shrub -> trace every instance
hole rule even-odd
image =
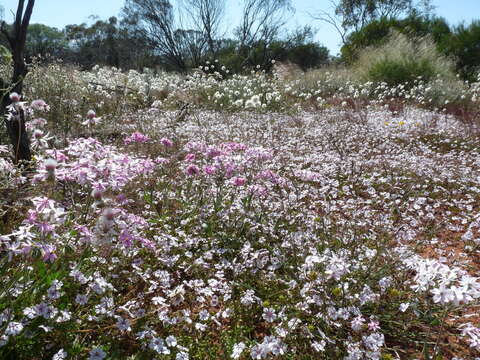
[[[360,30],[349,35],[345,44],[341,49],[342,60],[348,64],[352,64],[357,60],[362,49],[374,46],[381,46],[387,42],[390,34],[393,30],[399,32],[414,40],[419,37],[431,36],[439,51],[443,53],[447,54],[444,50],[450,39],[451,31],[449,26],[445,19],[436,17],[430,18],[412,15],[404,19],[400,19],[382,18],[371,22]]]
[[[389,85],[394,86],[405,83],[412,83],[416,78],[420,77],[427,82],[435,77],[447,78],[448,79],[454,77],[453,69],[455,64],[449,59],[439,53],[430,37],[426,37],[411,39],[400,33],[394,32],[385,44],[378,47],[372,47],[364,49],[360,54],[359,59],[354,66],[355,71],[361,80],[379,82],[384,82]]]
[[[406,82],[411,83],[420,76],[423,78],[430,79],[434,76],[434,70],[431,64],[425,59],[418,61],[399,62],[391,59],[384,59],[383,61],[379,61],[371,67],[368,73],[370,80],[376,82],[385,82],[391,86],[396,86]]]
[[[457,68],[464,79],[471,81],[476,81],[476,74],[480,69],[480,20],[473,21],[468,27],[462,24],[456,27],[455,28],[452,35],[449,39],[449,41],[445,43],[445,53],[450,54],[457,59]]]
[[[398,21],[398,20],[382,18],[372,22],[367,25],[361,30],[354,32],[349,35],[345,44],[341,49],[342,60],[348,64],[355,62],[358,58],[358,53],[363,49],[370,46],[378,46],[384,43],[391,30]]]

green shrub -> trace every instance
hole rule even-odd
[[[476,79],[476,74],[480,69],[480,20],[473,21],[468,27],[462,24],[454,28],[452,35],[449,39],[449,41],[444,44],[445,53],[450,54],[457,59],[457,68],[464,80],[475,81]]]
[[[393,19],[381,18],[381,19],[373,21],[360,30],[352,33],[348,37],[346,42],[341,49],[341,56],[343,61],[347,64],[351,64],[357,60],[359,52],[366,47],[379,46],[384,43],[392,29],[398,24],[399,20]]]
[[[408,83],[412,84],[414,80],[421,77],[425,81],[429,81],[437,77],[448,79],[454,78],[454,64],[452,60],[440,54],[437,49],[433,41],[430,37],[415,38],[411,39],[404,35],[394,31],[390,36],[389,40],[381,46],[367,48],[362,51],[359,56],[359,60],[354,64],[354,70],[357,75],[362,81],[385,82],[391,86],[395,86],[404,83]]]
[[[348,64],[351,64],[357,60],[362,49],[374,46],[380,46],[386,43],[392,30],[403,34],[412,39],[428,36],[431,36],[439,51],[443,52],[445,45],[449,42],[451,31],[449,26],[445,19],[438,17],[434,17],[430,18],[416,15],[412,15],[404,19],[381,18],[371,22],[360,30],[352,33],[348,37],[346,42],[341,49],[342,60]]]
[[[370,80],[376,82],[384,82],[391,86],[396,86],[403,83],[412,83],[416,78],[421,77],[428,81],[433,78],[435,74],[435,70],[428,60],[424,59],[419,61],[408,61],[402,62],[389,59],[384,59],[374,64],[369,70],[368,75]]]

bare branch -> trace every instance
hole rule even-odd
[[[334,17],[329,13],[325,11],[320,11],[316,14],[313,14],[309,13],[309,16],[313,19],[325,22],[330,25],[333,26],[340,36],[342,41],[342,44],[345,44],[347,31],[339,24],[339,19]]]

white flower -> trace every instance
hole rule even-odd
[[[53,307],[46,304],[46,303],[43,302],[35,306],[35,311],[36,311],[38,315],[42,316],[46,319],[50,319],[51,318],[55,315],[56,311]]]
[[[106,356],[106,354],[102,349],[98,348],[93,348],[89,353],[89,360],[103,360]]]
[[[233,349],[231,356],[232,359],[238,359],[242,353],[246,346],[243,342],[239,342],[241,343],[234,344]]]
[[[323,340],[319,341],[321,342],[313,342],[312,344],[312,348],[317,352],[323,352],[325,350],[326,342]]]
[[[258,360],[263,359],[266,355],[262,346],[259,345],[253,346],[250,351],[250,355],[252,359]]]
[[[124,331],[130,331],[131,329],[130,325],[130,321],[127,319],[120,317],[119,317],[116,325],[119,330]]]
[[[264,308],[262,318],[263,316],[263,319],[270,323],[274,321],[275,321],[276,317],[275,310],[272,308]]]
[[[45,164],[45,168],[48,172],[52,172],[56,169],[58,164],[56,160],[51,158],[50,158],[46,160],[44,164]]]
[[[208,311],[207,310],[203,310],[199,312],[199,318],[201,321],[205,321],[209,319],[210,315]]]
[[[203,332],[204,331],[206,330],[207,326],[205,324],[199,323],[195,323],[195,329],[196,329]]]
[[[60,349],[52,358],[52,360],[64,360],[67,356],[67,352],[62,349]]]
[[[5,335],[13,335],[13,336],[17,335],[23,330],[23,326],[21,323],[17,322],[10,322],[5,330]]]
[[[441,284],[439,288],[436,288],[432,290],[431,291],[433,295],[433,299],[435,303],[439,303],[444,304],[451,302],[455,299],[455,295],[452,289],[448,288],[443,284]]]
[[[82,294],[77,294],[76,298],[75,299],[76,303],[80,305],[85,305],[88,301],[88,297],[86,295]]]
[[[178,360],[188,360],[189,358],[189,354],[186,352],[179,352],[178,354],[177,352],[175,359]]]
[[[384,344],[384,335],[380,333],[373,333],[368,336],[363,336],[363,341],[365,345],[369,350],[374,351],[378,351]]]
[[[352,330],[356,331],[360,331],[362,328],[365,322],[365,319],[361,316],[356,316],[351,322],[351,326]]]
[[[170,350],[165,346],[165,343],[163,339],[156,337],[154,337],[150,343],[149,346],[152,350],[156,351],[157,353],[166,355],[170,354]]]
[[[8,342],[9,337],[5,335],[1,335],[0,338],[0,347],[1,347],[7,344]]]
[[[33,319],[38,316],[38,315],[34,307],[28,307],[23,310],[23,314],[28,318],[31,319]]]
[[[169,335],[171,336],[169,336],[165,339],[166,343],[169,347],[176,347],[177,345],[177,341],[175,337],[176,336]]]

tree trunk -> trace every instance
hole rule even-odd
[[[16,164],[22,161],[30,161],[31,159],[30,141],[25,127],[25,112],[21,109],[15,110],[7,120],[7,116],[6,109],[10,102],[8,94],[5,94],[4,99],[2,102],[2,113],[10,141],[13,147],[14,163]]]
[[[27,72],[27,68],[24,59],[24,52],[27,32],[35,0],[29,0],[24,13],[25,0],[19,0],[14,24],[13,24],[11,33],[7,31],[4,21],[2,24],[1,31],[7,40],[11,49],[14,66],[12,79],[10,87],[4,81],[0,81],[1,88],[5,89],[1,98],[1,106],[0,113],[3,117],[10,140],[13,147],[14,157],[14,161],[16,164],[21,161],[31,161],[30,141],[27,134],[25,124],[25,112],[20,106],[16,106],[7,119],[8,112],[7,108],[12,104],[8,93],[15,92],[21,95],[23,88],[23,81]]]

